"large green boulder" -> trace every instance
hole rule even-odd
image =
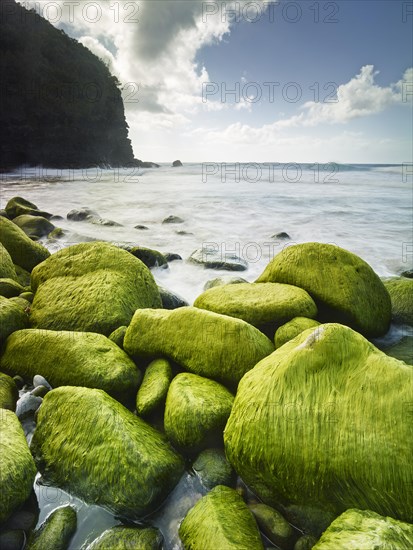
[[[9,200],[5,208],[6,212],[10,219],[13,219],[21,215],[26,215],[41,216],[48,219],[53,215],[40,209],[33,203],[21,197],[14,197]]]
[[[0,409],[8,409],[12,411],[15,411],[18,398],[18,389],[15,382],[11,377],[4,373],[0,371]]]
[[[179,529],[179,535],[185,550],[204,550],[208,549],[237,550],[264,550],[259,531],[253,515],[237,492],[225,486],[219,485],[198,501],[185,517]]]
[[[222,442],[222,434],[230,413],[234,398],[232,394],[223,386],[217,382],[189,373],[180,373],[173,379],[168,391],[165,408],[164,423],[165,432],[174,446],[184,452],[193,453],[209,446]]]
[[[413,501],[410,494],[413,481],[413,436],[409,406],[412,401],[413,369],[404,363],[386,355],[349,327],[337,324],[326,324],[304,332],[263,360],[241,380],[224,436],[227,457],[244,481],[265,503],[275,506],[281,503],[288,509],[301,509],[301,514],[336,516],[351,507],[368,509],[406,521],[413,521]]]
[[[75,509],[71,506],[67,505],[56,509],[49,515],[45,521],[33,534],[26,549],[29,550],[45,550],[49,549],[58,550],[67,550],[71,539],[76,530],[77,524],[77,517]]]
[[[124,348],[129,355],[140,357],[149,357],[166,356],[179,364],[188,371],[235,387],[244,374],[251,369],[264,357],[270,354],[274,349],[272,342],[256,328],[241,320],[192,307],[184,307],[172,311],[147,309],[136,311],[125,335]]]
[[[397,323],[413,325],[413,279],[399,277],[387,280],[383,282],[390,295],[392,307],[392,319]]]
[[[8,298],[14,297],[19,295],[24,292],[23,286],[12,278],[0,278],[0,296]]]
[[[12,375],[18,375],[30,383],[36,373],[46,378],[52,387],[67,386],[81,386],[102,389],[116,399],[123,403],[133,403],[141,377],[141,373],[129,356],[114,343],[101,334],[63,331],[56,331],[33,329],[27,329],[15,332],[7,339],[3,353],[0,359],[0,369]]]
[[[88,503],[100,505],[115,513],[132,519],[147,515],[158,507],[178,482],[184,470],[183,460],[170,446],[164,436],[101,390],[77,387],[60,387],[47,393],[37,414],[37,424],[31,444],[31,449],[37,465],[46,482],[74,494]]]
[[[16,331],[26,328],[28,325],[28,318],[23,309],[10,300],[0,295],[0,346],[9,335]]]
[[[353,253],[334,245],[313,242],[286,247],[271,261],[256,282],[262,283],[273,282],[290,284],[305,289],[317,303],[321,320],[343,323],[368,336],[379,336],[388,331],[391,318],[391,306],[390,297],[381,280],[367,263]]]
[[[275,346],[277,349],[287,342],[291,340],[304,331],[310,328],[314,328],[320,325],[320,323],[312,319],[304,317],[296,317],[279,327],[276,332],[274,338]]]
[[[10,254],[13,262],[28,271],[30,271],[37,265],[50,256],[50,252],[42,245],[31,240],[22,229],[6,218],[0,217],[0,241]]]
[[[36,472],[36,467],[29,449],[24,432],[18,419],[14,412],[4,409],[0,409],[0,493],[1,497],[0,502],[0,524],[7,520],[11,513],[26,501],[31,492]]]
[[[275,283],[241,283],[216,286],[202,293],[194,302],[195,307],[238,318],[243,320],[255,326],[260,326],[270,323],[281,325],[297,316],[316,317],[317,313],[317,308],[313,300],[305,290],[291,285]]]
[[[0,242],[0,278],[3,278],[17,280],[17,277],[14,265],[10,255],[6,248]]]
[[[116,526],[107,530],[90,544],[86,548],[86,550],[161,550],[163,541],[163,537],[159,530],[152,528],[136,528],[121,526]]]
[[[371,550],[375,549],[384,550],[410,550],[413,546],[413,525],[398,521],[390,517],[383,517],[371,511],[367,510],[349,509],[337,518],[333,522],[313,547],[315,550],[336,550],[340,549],[351,550]]]
[[[161,307],[161,301],[155,281],[149,269],[139,260],[127,252],[107,243],[93,242],[75,245],[59,251],[32,271],[32,288],[35,293],[31,311],[31,323],[33,327],[55,330],[69,330],[101,333],[108,336],[118,327],[128,325],[136,309],[141,308]]]
[[[154,412],[164,406],[169,386],[173,377],[171,365],[166,359],[156,359],[150,363],[145,371],[143,380],[136,397],[136,408],[137,414],[143,417],[148,416]]]
[[[13,219],[13,223],[22,229],[29,238],[36,240],[51,233],[55,228],[53,224],[45,218],[41,216],[36,216],[25,214],[17,217]]]

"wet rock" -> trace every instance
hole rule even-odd
[[[304,331],[310,328],[315,328],[321,324],[317,321],[304,317],[295,317],[290,321],[286,323],[277,329],[274,340],[276,349],[277,349],[287,342],[291,340]]]
[[[77,516],[74,508],[70,505],[58,508],[51,513],[46,519],[44,523],[34,532],[29,541],[27,550],[43,550],[47,549],[60,550],[67,550],[71,539],[76,531],[77,523]]]
[[[107,530],[90,544],[86,548],[86,550],[147,550],[161,550],[163,541],[163,537],[159,530],[151,527],[145,528],[116,526]]]
[[[164,255],[159,251],[144,247],[122,244],[118,247],[127,251],[131,254],[136,258],[143,262],[148,268],[161,267],[167,267],[167,261]]]
[[[50,256],[50,252],[40,244],[34,242],[15,224],[11,221],[0,217],[0,241],[9,253],[13,262],[28,271],[30,271],[37,265],[42,262]]]
[[[36,374],[33,378],[33,385],[35,388],[39,386],[43,386],[49,389],[50,391],[52,388],[52,387],[46,379],[42,376],[38,374]]]
[[[162,305],[163,309],[172,310],[179,308],[188,306],[189,304],[182,298],[168,290],[158,285],[159,292],[161,297]]]
[[[388,355],[406,363],[413,366],[413,335],[403,337],[400,341],[383,350]]]
[[[22,389],[25,384],[24,380],[21,376],[17,375],[12,377],[18,389]]]
[[[215,287],[229,284],[233,284],[248,283],[248,281],[243,278],[234,276],[228,276],[223,276],[212,279],[206,282],[203,289],[205,291]]]
[[[230,271],[244,271],[249,267],[246,261],[235,254],[228,252],[222,252],[218,250],[207,247],[202,247],[204,248],[195,250],[188,259],[188,262],[198,265],[203,266],[207,269],[220,269]]]
[[[19,282],[23,287],[29,286],[30,284],[30,272],[15,264],[14,265],[16,275],[16,279],[15,280]]]
[[[143,225],[136,225],[134,228],[138,230],[149,230],[149,228],[147,226]]]
[[[170,363],[165,359],[156,359],[150,363],[145,371],[143,380],[136,397],[136,408],[137,414],[143,417],[147,417],[155,411],[160,409],[164,406],[169,387],[173,376]]]
[[[14,412],[4,409],[0,413],[0,492],[1,496],[0,505],[0,524],[8,519],[12,512],[24,503],[30,495],[36,473],[36,468],[31,454],[27,444],[24,432],[18,419]]]
[[[118,515],[133,519],[145,516],[158,508],[179,480],[184,470],[183,460],[170,446],[163,435],[124,407],[101,390],[78,387],[61,387],[50,391],[45,397],[37,415],[37,426],[32,439],[31,449],[37,465],[46,482],[69,492],[89,503],[100,505]],[[74,468],[74,463],[82,466]]]
[[[210,490],[218,485],[233,486],[235,482],[236,476],[232,467],[226,459],[225,454],[221,449],[215,448],[207,449],[200,453],[192,465],[192,468],[199,478],[202,484],[206,489]]]
[[[314,547],[317,542],[317,539],[311,535],[304,535],[297,540],[294,546],[294,550],[310,550]]]
[[[15,411],[18,398],[18,388],[14,380],[9,376],[1,372],[0,373],[0,409],[7,409],[13,411]]]
[[[65,236],[66,234],[66,230],[65,232],[62,228],[56,227],[55,229],[48,234],[48,238],[51,239],[59,239]]]
[[[74,209],[70,211],[67,215],[67,219],[73,221],[84,221],[86,220],[90,217],[94,217],[99,218],[99,217],[98,213],[86,207],[82,207],[81,209]]]
[[[413,279],[399,277],[387,280],[384,281],[384,285],[389,293],[390,295],[392,307],[392,320],[397,323],[413,325]]]
[[[39,210],[37,206],[34,204],[21,197],[14,197],[8,201],[5,209],[10,219],[13,219],[19,216],[23,215],[40,216],[49,219],[52,217],[52,214],[44,211]]]
[[[175,253],[165,253],[164,255],[168,263],[172,262],[173,261],[177,261],[182,260],[182,258],[179,254]]]
[[[280,232],[280,233],[275,234],[271,237],[272,239],[281,240],[291,240],[291,238],[288,233],[284,232]]]
[[[279,512],[273,508],[264,504],[259,503],[255,504],[249,504],[249,508],[252,512],[260,529],[267,537],[271,542],[283,548],[290,546],[294,537],[294,533],[293,529],[286,519]]]
[[[177,160],[172,163],[172,167],[182,167],[183,165],[181,161],[179,160]]]
[[[17,402],[16,409],[16,414],[20,421],[30,416],[33,416],[38,409],[42,403],[42,398],[38,396],[33,395],[30,393],[24,393]]]
[[[41,216],[35,216],[25,214],[27,215],[21,215],[16,218],[12,220],[16,225],[22,229],[29,238],[36,240],[42,237],[47,235],[55,229],[55,227],[50,221],[45,218]]]
[[[21,550],[25,547],[26,537],[24,531],[20,530],[6,530],[1,532],[0,533],[0,548],[3,550]]]
[[[162,223],[165,224],[179,224],[184,223],[184,220],[178,216],[170,215],[170,216],[164,219]]]
[[[41,385],[36,387],[29,393],[34,396],[43,398],[50,390],[46,387]]]
[[[412,270],[407,270],[402,272],[401,275],[402,277],[409,278],[413,278],[413,270],[411,269]]]
[[[183,236],[189,236],[194,235],[194,233],[181,230],[182,231],[178,231],[174,232],[178,235]]]
[[[0,296],[5,296],[3,297],[9,298],[17,296],[25,290],[19,283],[14,280],[10,278],[0,278]]]

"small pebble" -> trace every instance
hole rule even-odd
[[[39,386],[43,386],[50,390],[52,389],[52,387],[44,377],[40,375],[35,375],[33,378],[33,386],[35,387]]]
[[[36,386],[31,392],[30,391],[31,395],[43,398],[49,391],[49,388],[45,387],[47,386],[40,385],[38,386]]]
[[[42,402],[42,398],[35,396],[30,393],[25,393],[18,401],[16,407],[16,413],[17,417],[21,420],[26,417],[32,415],[38,409]]]

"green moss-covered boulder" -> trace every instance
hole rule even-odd
[[[225,387],[214,381],[189,373],[180,373],[173,379],[168,391],[165,408],[164,425],[166,434],[175,447],[187,453],[192,453],[222,441],[222,434],[233,404],[234,397]]]
[[[413,335],[403,337],[400,341],[389,347],[384,350],[385,353],[390,356],[405,362],[410,365],[413,365]]]
[[[405,278],[395,278],[384,281],[385,286],[390,295],[392,307],[392,319],[397,323],[413,325],[413,279]]]
[[[0,241],[10,254],[13,262],[28,271],[30,271],[37,265],[50,256],[50,252],[45,247],[38,243],[34,242],[14,223],[6,218],[0,217]]]
[[[135,257],[142,261],[148,268],[167,266],[168,263],[164,255],[159,251],[144,247],[140,246],[122,245],[121,248],[125,249]]]
[[[143,263],[127,252],[107,243],[93,242],[75,245],[57,252],[32,271],[32,288],[35,293],[31,314],[31,323],[33,327],[56,330],[71,330],[89,332],[96,332],[109,335],[118,327],[128,325],[136,309],[141,308],[161,307],[159,292],[151,272]]]
[[[33,533],[26,550],[44,550],[48,549],[59,550],[67,550],[71,539],[76,530],[77,524],[77,516],[74,508],[68,505],[57,509],[52,512],[41,526]]]
[[[233,284],[248,283],[249,282],[245,279],[241,277],[231,276],[221,276],[207,281],[204,286],[204,291],[208,290],[215,287],[231,284]]]
[[[413,443],[409,405],[412,401],[413,369],[402,362],[387,356],[351,328],[336,324],[327,324],[304,332],[263,360],[241,380],[224,436],[227,457],[244,481],[265,503],[275,506],[282,504],[287,508],[295,507],[304,518],[307,510],[315,517],[315,511],[336,516],[348,508],[357,506],[406,521],[413,520],[413,501],[411,497],[413,466],[411,459]]]
[[[26,440],[25,434],[15,413],[6,409],[0,409],[0,493],[1,497],[0,502],[0,524],[7,520],[11,513],[26,501],[30,494],[36,473],[36,468]]]
[[[124,348],[129,355],[140,357],[156,357],[162,355],[168,357],[192,373],[211,378],[228,385],[235,386],[246,372],[251,369],[264,357],[270,354],[274,349],[272,342],[256,328],[241,320],[192,307],[184,307],[172,311],[147,309],[136,311],[125,337]]]
[[[183,460],[170,446],[164,436],[101,390],[77,387],[61,387],[47,393],[37,414],[37,426],[32,439],[31,449],[37,465],[46,482],[70,492],[89,503],[97,504],[125,517],[136,518],[147,515],[159,506],[180,479],[184,468]]]
[[[9,200],[5,208],[6,212],[10,219],[13,219],[21,215],[41,216],[48,219],[53,215],[47,212],[42,211],[33,203],[21,197],[14,197]]]
[[[310,535],[305,535],[301,537],[300,537],[296,542],[293,550],[311,550],[314,546],[316,544],[317,540],[314,536]]]
[[[170,384],[173,376],[171,366],[168,360],[164,359],[158,359],[151,362],[146,369],[143,380],[136,397],[136,406],[137,414],[143,417],[148,416],[155,411],[160,409],[164,405]]]
[[[0,295],[0,345],[4,342],[9,335],[18,330],[25,329],[28,325],[28,318],[23,309],[8,299]]]
[[[15,382],[11,377],[4,373],[0,372],[0,409],[8,409],[15,412],[17,400],[19,395],[18,393],[18,389]]]
[[[267,505],[260,503],[249,504],[249,508],[252,512],[260,529],[267,537],[270,541],[282,548],[286,547],[290,547],[292,541],[294,537],[294,532],[292,527],[284,517],[275,509]]]
[[[45,218],[41,216],[36,216],[25,214],[17,217],[12,220],[18,227],[20,227],[29,238],[36,240],[51,233],[55,228],[53,224]]]
[[[17,280],[17,277],[14,265],[11,257],[9,253],[5,247],[0,243],[0,278],[10,279]]]
[[[108,337],[109,339],[122,349],[123,349],[123,343],[127,328],[127,326],[121,326],[114,330]]]
[[[194,302],[194,306],[203,309],[241,319],[255,326],[259,326],[269,323],[280,325],[297,316],[317,317],[317,308],[313,300],[306,291],[295,286],[275,283],[265,283],[261,284],[251,283],[240,283],[236,284],[223,285],[209,289],[199,296]]]
[[[163,541],[163,537],[159,530],[152,528],[136,528],[121,526],[116,526],[107,530],[90,544],[86,548],[86,550],[161,550]]]
[[[193,463],[192,468],[205,488],[209,490],[213,489],[217,485],[233,486],[235,483],[235,473],[232,467],[226,459],[224,451],[218,448],[210,448],[202,451]]]
[[[228,550],[264,550],[259,531],[253,515],[237,492],[230,488],[221,485],[216,487],[204,497],[200,499],[188,513],[181,524],[179,531],[179,535],[185,550],[223,549]]]
[[[277,349],[287,342],[291,340],[304,331],[310,328],[314,328],[320,325],[320,323],[312,319],[304,317],[296,317],[290,321],[289,321],[277,329],[274,340],[275,342],[275,346]]]
[[[317,303],[321,320],[343,323],[368,336],[379,336],[388,331],[391,318],[391,306],[389,294],[380,279],[366,262],[354,254],[334,245],[313,242],[295,245],[283,249],[268,265],[256,282],[262,283],[273,282],[290,284],[305,289]]]
[[[134,363],[124,351],[106,337],[100,334],[63,331],[54,331],[34,329],[27,329],[15,332],[7,339],[3,353],[0,359],[0,367],[4,372],[22,376],[25,380],[30,382],[37,373],[46,378],[52,387],[67,386],[81,386],[102,389],[123,403],[133,402],[141,378],[141,374]]]
[[[31,276],[30,272],[15,264],[14,265],[14,266],[16,274],[16,281],[24,287],[26,287],[30,286],[31,282],[30,281]]]
[[[387,550],[410,550],[413,546],[413,525],[401,522],[389,517],[383,517],[371,511],[367,510],[349,509],[336,519],[328,528],[317,543],[313,548],[317,550],[335,550],[339,549],[354,550],[370,550],[374,549]]]
[[[0,278],[0,296],[4,297],[9,298],[16,296],[24,292],[24,288],[16,281],[10,278]]]

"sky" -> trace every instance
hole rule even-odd
[[[20,4],[31,7],[56,26],[63,29],[104,60],[122,84],[126,116],[136,158],[158,162],[169,162],[179,159],[185,162],[284,162],[399,163],[412,162],[413,44],[413,2],[400,0],[264,1],[137,0],[77,0],[20,0]]]

